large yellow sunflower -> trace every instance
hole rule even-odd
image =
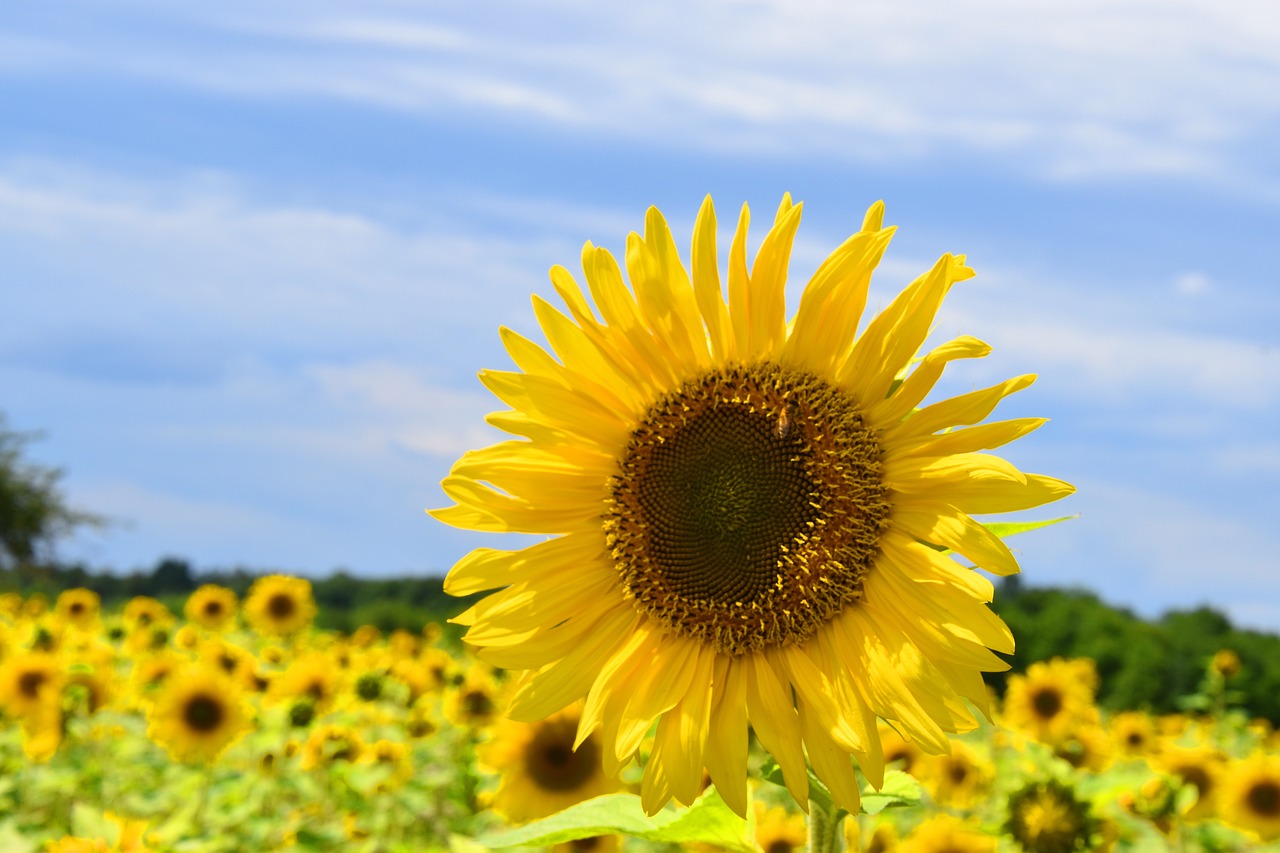
[[[717,263],[715,211],[708,197],[695,223],[689,276],[661,213],[650,208],[643,237],[632,233],[626,245],[630,289],[612,255],[587,243],[581,256],[591,298],[561,266],[550,272],[567,314],[535,296],[534,308],[550,351],[505,328],[501,335],[518,371],[482,371],[481,380],[513,410],[490,415],[489,423],[519,438],[464,454],[441,485],[455,505],[432,512],[439,520],[468,529],[550,535],[547,540],[518,551],[476,549],[452,567],[445,588],[458,596],[501,587],[458,618],[482,657],[501,667],[529,671],[510,708],[515,719],[538,720],[586,696],[578,740],[601,731],[605,769],[612,774],[633,757],[652,726],[656,730],[642,785],[643,806],[653,813],[672,797],[689,804],[700,792],[704,765],[728,804],[746,813],[747,724],[778,761],[794,798],[807,801],[806,757],[843,807],[856,811],[860,794],[850,755],[877,784],[884,768],[874,717],[881,716],[930,753],[947,751],[947,734],[976,726],[966,699],[986,713],[987,694],[979,673],[1007,668],[991,650],[1011,652],[1012,634],[989,609],[993,584],[938,549],[950,549],[1000,576],[1019,569],[1006,546],[970,516],[1035,507],[1071,493],[1072,486],[983,453],[1032,431],[1044,420],[1023,418],[976,426],[1004,397],[1032,384],[1029,374],[918,409],[950,360],[987,355],[988,345],[965,336],[935,347],[908,371],[950,286],[973,275],[961,256],[945,255],[856,335],[872,273],[894,230],[882,227],[883,204],[872,205],[861,228],[820,265],[789,322],[783,305],[787,266],[801,211],[787,195],[750,268],[746,256],[748,212],[744,206],[730,250],[726,302]]]

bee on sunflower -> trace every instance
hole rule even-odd
[[[509,708],[517,720],[538,720],[586,697],[577,741],[600,731],[605,772],[615,775],[657,726],[640,789],[644,809],[653,814],[673,797],[688,805],[700,793],[704,766],[727,803],[741,815],[747,811],[747,725],[778,762],[794,799],[808,801],[807,761],[844,809],[857,812],[861,795],[851,756],[875,785],[882,784],[884,762],[875,718],[885,718],[927,753],[946,753],[949,734],[974,729],[989,700],[980,673],[1008,668],[993,652],[1012,652],[1012,635],[990,609],[992,583],[945,553],[949,550],[1000,576],[1019,571],[1007,546],[971,516],[1032,508],[1068,495],[1074,488],[1052,477],[1026,472],[987,452],[1041,427],[1043,418],[1023,418],[980,424],[1003,398],[1032,384],[1030,374],[929,405],[924,400],[951,361],[986,356],[989,346],[966,335],[915,358],[949,289],[973,275],[963,256],[944,255],[857,334],[872,274],[893,235],[877,202],[859,229],[819,266],[788,321],[783,294],[801,210],[787,195],[750,266],[746,251],[749,212],[744,205],[730,248],[726,300],[716,252],[717,219],[709,197],[697,216],[687,271],[663,215],[650,208],[643,235],[629,235],[625,259],[630,288],[612,254],[587,243],[581,256],[589,297],[565,268],[554,267],[550,277],[567,310],[535,297],[534,308],[549,350],[505,328],[500,333],[517,371],[482,370],[481,381],[510,408],[487,419],[515,439],[464,454],[441,484],[454,505],[431,512],[439,520],[463,528],[551,537],[521,550],[476,549],[451,568],[445,589],[458,596],[497,589],[454,620],[469,627],[466,638],[491,664],[527,673]]]

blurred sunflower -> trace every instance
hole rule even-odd
[[[758,846],[765,853],[794,853],[807,850],[808,845],[808,836],[804,815],[790,811],[780,806],[768,807],[762,801],[754,801],[756,819],[755,839]]]
[[[879,202],[868,211],[862,228],[827,258],[807,285],[793,321],[785,318],[786,271],[801,212],[786,195],[750,269],[746,257],[748,212],[744,205],[730,252],[726,303],[717,266],[715,213],[708,197],[694,225],[691,281],[661,213],[650,208],[644,234],[627,238],[628,289],[614,257],[588,243],[581,254],[591,299],[562,266],[550,272],[568,315],[535,296],[534,309],[553,353],[504,328],[501,336],[519,371],[482,371],[481,379],[512,411],[490,415],[488,421],[520,438],[464,454],[441,485],[456,505],[431,512],[444,523],[476,530],[554,535],[520,551],[475,550],[452,568],[445,589],[458,596],[502,587],[454,620],[471,627],[466,638],[495,666],[531,671],[510,707],[515,718],[534,721],[587,696],[578,738],[602,729],[604,765],[611,775],[634,756],[649,729],[658,725],[641,790],[644,808],[653,813],[672,797],[689,804],[700,792],[704,765],[731,808],[746,814],[747,723],[776,760],[796,801],[807,800],[806,756],[839,805],[856,813],[860,790],[850,755],[877,785],[884,773],[875,717],[885,717],[928,752],[947,752],[947,733],[973,729],[988,703],[980,673],[1008,668],[991,650],[1011,652],[1013,636],[989,608],[992,583],[937,549],[948,549],[1001,576],[1019,570],[1007,546],[969,516],[1037,507],[1074,491],[1061,480],[1027,473],[985,452],[1039,428],[1044,419],[1024,418],[976,426],[1003,398],[1032,384],[1030,374],[918,409],[950,360],[985,356],[990,347],[968,336],[940,345],[910,367],[950,286],[973,275],[961,256],[945,255],[856,335],[871,275],[891,237]]]
[[[287,702],[300,698],[309,699],[319,711],[327,710],[338,693],[341,684],[339,674],[324,654],[310,653],[297,658],[280,674],[273,679],[268,690],[268,698],[274,702]]]
[[[205,664],[194,664],[168,677],[148,712],[148,736],[164,747],[175,760],[194,763],[213,762],[232,743],[252,727],[250,712],[244,701],[240,686],[216,667]]]
[[[278,636],[291,635],[308,627],[314,618],[316,610],[310,582],[306,579],[280,575],[271,575],[257,579],[250,589],[243,606],[245,617],[253,628],[261,634]]]
[[[44,652],[18,652],[7,658],[0,666],[0,710],[10,717],[19,718],[32,717],[46,713],[49,709],[59,707],[65,678],[59,658]]]
[[[1059,781],[1041,781],[1028,784],[1009,797],[1008,816],[1004,828],[1027,853],[1068,853],[1093,850],[1095,845],[1096,824],[1087,801],[1079,798],[1073,788]]]
[[[161,602],[154,598],[147,596],[135,596],[126,603],[123,613],[123,618],[126,625],[130,630],[148,629],[154,626],[167,626],[173,622],[173,616],[167,607]]]
[[[100,611],[100,597],[96,592],[83,588],[75,588],[61,592],[56,600],[55,613],[66,624],[82,630],[93,630],[96,626]]]
[[[1218,749],[1209,746],[1187,747],[1167,744],[1153,761],[1154,766],[1176,777],[1184,784],[1196,788],[1197,798],[1184,815],[1187,820],[1194,821],[1213,817],[1217,810],[1216,803],[1226,759]]]
[[[868,827],[863,826],[861,821],[853,818],[843,821],[846,849],[859,853],[897,853],[901,841],[894,823],[882,820],[876,821]]]
[[[1280,755],[1256,755],[1250,758],[1233,763],[1229,768],[1219,794],[1220,814],[1227,823],[1255,834],[1265,841],[1280,839]]]
[[[1159,743],[1155,725],[1148,713],[1137,711],[1130,711],[1116,714],[1110,718],[1109,725],[1110,733],[1117,752],[1123,757],[1144,757],[1153,753],[1158,747]]]
[[[1076,662],[1054,657],[1051,661],[1031,663],[1024,675],[1010,675],[1003,704],[1003,722],[1013,728],[1027,733],[1044,743],[1057,744],[1069,739],[1083,727],[1097,721],[1098,715],[1094,700],[1095,671],[1081,666]]]
[[[237,597],[233,590],[217,585],[205,584],[194,591],[188,598],[184,607],[184,615],[188,621],[212,631],[220,631],[229,627],[235,618],[237,606]]]
[[[895,849],[900,853],[996,853],[997,839],[950,815],[941,814],[927,819],[918,826]]]
[[[301,747],[300,767],[304,770],[329,767],[338,762],[353,763],[360,760],[365,750],[365,743],[358,730],[351,727],[337,724],[324,724],[313,729]]]
[[[511,822],[520,823],[546,816],[588,799],[617,790],[620,784],[604,773],[601,763],[601,741],[597,735],[589,736],[574,748],[581,708],[570,708],[535,723],[523,723],[504,719],[494,727],[490,740],[477,748],[477,756],[481,763],[501,774],[501,780],[492,800],[492,808]]]
[[[914,773],[926,787],[939,805],[952,808],[968,808],[987,796],[994,774],[993,766],[973,748],[964,742],[955,741],[949,754],[938,756],[925,756]]]
[[[442,700],[443,711],[446,718],[455,725],[477,730],[482,729],[492,724],[501,715],[502,705],[500,689],[492,673],[484,666],[473,666],[458,684],[447,689]]]

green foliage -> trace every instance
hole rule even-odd
[[[26,574],[34,574],[42,564],[51,558],[54,543],[81,525],[102,523],[98,517],[71,509],[66,504],[58,486],[62,473],[58,470],[34,464],[23,459],[24,448],[36,435],[29,433],[17,433],[9,430],[4,415],[0,412],[0,570],[11,570]]]
[[[520,827],[490,834],[476,840],[483,848],[500,848],[524,846],[545,846],[586,838],[620,834],[655,842],[682,844],[711,844],[722,850],[757,853],[758,848],[752,839],[753,832],[748,822],[734,814],[724,803],[713,787],[687,809],[667,809],[651,817],[644,814],[638,797],[628,794],[605,795],[579,804],[549,817]]]
[[[1087,657],[1095,660],[1100,678],[1098,704],[1111,710],[1145,709],[1160,713],[1177,711],[1179,698],[1197,692],[1209,660],[1220,649],[1232,649],[1242,661],[1241,674],[1230,684],[1248,713],[1280,723],[1280,636],[1236,629],[1224,615],[1207,607],[1167,613],[1157,621],[1144,621],[1126,609],[1109,606],[1092,593],[1078,589],[1025,588],[1012,577],[1001,584],[993,605],[1017,638],[1017,651],[1010,659],[1012,673],[1022,673],[1031,663],[1057,656],[1066,658]],[[988,681],[1002,694],[1007,673],[990,674]]]

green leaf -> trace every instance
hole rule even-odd
[[[896,770],[888,770],[885,774],[884,784],[879,791],[869,787],[864,789],[862,797],[862,812],[869,815],[877,815],[886,808],[917,805],[923,797],[923,791],[918,781],[908,773]]]
[[[1021,533],[1042,528],[1078,518],[1079,514],[1051,519],[1020,522],[984,522],[983,526],[998,537],[1004,538]]]
[[[576,805],[557,814],[529,824],[480,837],[476,842],[490,848],[525,846],[547,846],[573,840],[598,836],[620,834],[655,842],[713,844],[726,850],[744,853],[758,853],[750,823],[739,817],[726,806],[714,788],[710,788],[689,809],[667,809],[651,817],[644,814],[637,796],[625,794],[605,795]]]

